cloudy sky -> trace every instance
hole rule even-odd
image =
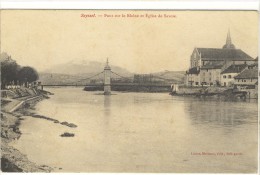
[[[253,11],[120,11],[102,10],[104,11],[72,10],[3,10],[1,13],[1,52],[6,52],[14,58],[19,64],[32,66],[41,71],[55,65],[72,61],[76,62],[81,60],[105,62],[108,56],[111,64],[123,67],[133,72],[146,73],[167,70],[186,70],[189,66],[189,59],[194,47],[201,47],[218,48],[222,47],[225,43],[228,28],[230,28],[232,40],[236,47],[241,49],[254,58],[257,56],[258,32],[258,17],[257,12]],[[170,18],[145,18],[146,13],[148,15],[163,15],[165,14],[175,16]],[[106,15],[143,15],[144,17],[103,17]],[[96,14],[94,18],[88,17],[83,19],[82,14],[87,15]]]

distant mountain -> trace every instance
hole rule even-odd
[[[62,74],[73,75],[92,74],[102,72],[104,68],[104,63],[102,63],[94,61],[90,61],[90,62],[82,60],[83,61],[72,61],[67,63],[54,66],[44,71],[43,73],[51,73]],[[112,70],[115,72],[124,76],[129,76],[133,74],[129,72],[129,71],[123,68],[116,66],[110,65]]]
[[[184,83],[185,75],[185,71],[164,71],[160,72],[157,72],[152,74],[158,77],[161,77],[167,80],[173,80],[177,83]]]
[[[85,74],[73,75],[64,74],[50,73],[40,73],[40,77],[39,81],[46,85],[70,85],[84,85],[89,82],[88,77],[91,77],[96,74],[94,73]],[[168,80],[171,82],[182,83],[180,84],[184,83],[185,72],[183,71],[169,71],[165,72],[161,72],[153,73],[151,74],[166,81]],[[100,76],[95,77],[96,79],[103,80],[103,75],[98,75]],[[131,76],[128,77],[133,77],[133,73]]]
[[[75,85],[75,84],[79,85],[83,85],[91,81],[87,78],[93,76],[103,71],[105,65],[102,63],[94,61],[89,62],[87,61],[72,61],[67,63],[54,66],[44,71],[39,74],[40,79],[38,80],[42,82],[42,84],[63,85],[68,84]],[[183,83],[184,81],[185,72],[183,71],[165,71],[161,72],[151,73],[151,74],[163,79],[168,80],[166,79],[173,81],[174,82]],[[125,69],[117,66],[110,65],[113,72],[114,72],[124,77],[133,77],[135,73],[132,73]],[[100,75],[95,77],[95,79],[103,80],[103,76],[102,74]],[[120,78],[115,75],[113,73],[112,78]]]
[[[74,85],[78,83],[76,82],[80,82],[77,84],[81,84],[81,79],[85,78],[83,76],[75,75],[62,74],[52,73],[40,73],[39,76],[39,82],[40,80],[43,85]]]
[[[40,73],[40,81],[44,84],[53,84],[57,85],[68,84],[86,84],[86,82],[88,82],[87,78],[95,75],[103,71],[105,66],[104,63],[102,63],[94,61],[90,61],[90,62],[82,60],[83,61],[73,61],[63,64],[53,66]],[[130,77],[134,74],[125,69],[117,66],[111,65],[110,66],[112,70],[112,71],[124,77]],[[103,75],[98,75],[100,76],[94,77],[97,79],[103,79]]]

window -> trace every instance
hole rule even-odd
[[[225,80],[226,76],[226,75],[224,75],[223,77]]]
[[[231,78],[233,77],[230,75],[228,75],[229,80]]]
[[[197,82],[194,83],[197,85],[199,85],[199,83]]]

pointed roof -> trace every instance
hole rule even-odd
[[[235,49],[235,45],[233,44],[232,43],[230,32],[230,30],[229,28],[226,40],[226,43],[223,47],[223,49]]]
[[[110,71],[111,67],[110,69],[108,58],[107,59],[106,64],[104,69],[109,69]]]

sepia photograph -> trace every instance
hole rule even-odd
[[[1,172],[85,173],[258,173],[258,26],[258,11],[248,10],[224,11],[188,10],[41,10],[0,10],[1,16],[0,58],[1,66]]]

